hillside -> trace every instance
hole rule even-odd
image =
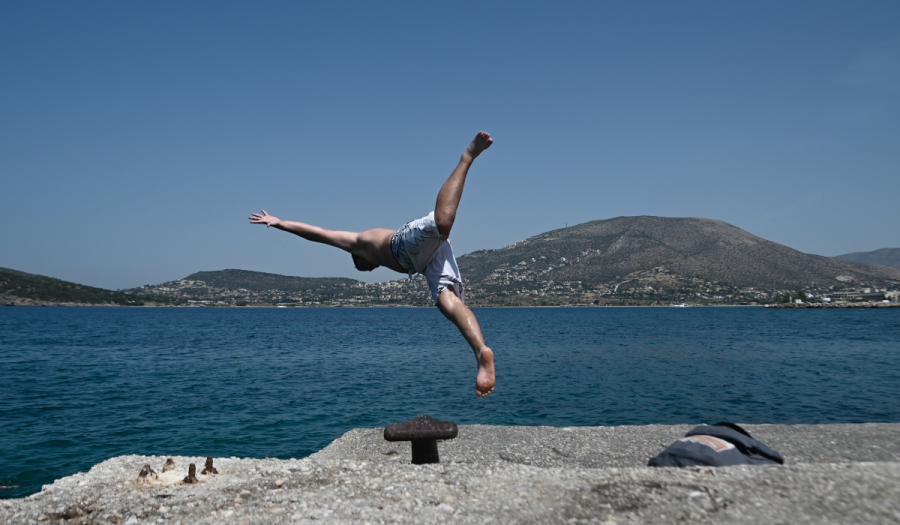
[[[392,281],[385,283],[367,283],[347,278],[307,278],[233,269],[197,272],[182,279],[156,285],[149,285],[133,290],[138,293],[163,294],[186,302],[210,306],[221,305],[300,305],[304,306],[337,305],[426,305],[427,289],[423,279]]]
[[[865,264],[880,265],[900,269],[900,248],[884,248],[882,249],[866,252],[857,252],[836,256],[836,258]]]
[[[567,301],[598,304],[653,304],[664,301],[735,304],[772,301],[802,290],[809,295],[821,295],[833,291],[871,287],[895,289],[900,286],[900,270],[807,254],[761,238],[721,221],[699,218],[671,218],[640,216],[594,221],[537,235],[501,249],[473,252],[458,259],[459,266],[470,286],[473,304],[563,304]]]
[[[722,221],[698,218],[671,218],[640,216],[594,221],[537,235],[501,249],[477,251],[457,258],[466,286],[467,301],[472,305],[566,305],[570,304],[623,305],[678,303],[731,304],[783,301],[800,292],[815,298],[835,291],[878,290],[900,290],[900,269],[807,254],[761,238]],[[322,306],[431,305],[430,296],[424,278],[402,279],[370,284],[347,278],[308,278],[232,269],[194,273],[183,279],[121,292],[114,292],[7,270],[0,277],[0,298],[17,295],[39,301],[103,304],[138,304],[156,296],[172,303],[210,306],[251,305]]]
[[[553,275],[556,280],[579,280],[593,284],[609,283],[637,272],[657,268],[684,277],[726,283],[736,286],[770,289],[774,286],[790,288],[844,286],[854,283],[884,283],[900,281],[900,271],[803,253],[756,236],[722,221],[698,218],[669,218],[641,216],[594,221],[537,235],[502,249],[474,252],[458,259],[460,268],[471,282],[490,280],[516,266],[540,275]]]
[[[821,295],[833,291],[870,287],[900,289],[900,270],[806,254],[766,240],[721,221],[696,218],[644,217],[615,217],[540,234],[501,249],[477,251],[457,258],[465,281],[468,302],[473,305],[640,304],[679,302],[731,304],[774,301],[801,290],[810,295]],[[219,304],[352,305],[429,305],[429,295],[423,279],[399,279],[382,283],[365,283],[349,279],[310,279],[236,270],[199,272],[179,281],[140,289],[144,292],[169,293],[182,299]]]
[[[155,304],[169,304],[175,302],[172,298],[164,296],[154,296],[120,292],[97,288],[52,278],[4,268],[0,268],[0,305],[17,305],[21,306],[40,305],[105,305],[138,306],[150,303]]]
[[[344,278],[310,278],[286,276],[274,274],[233,269],[228,269],[220,271],[201,271],[190,275],[184,280],[195,281],[202,281],[212,287],[231,289],[245,289],[256,292],[276,289],[288,292],[301,292],[334,287],[349,287],[360,282],[354,279]]]

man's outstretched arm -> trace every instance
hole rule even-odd
[[[287,221],[281,220],[274,216],[270,215],[263,209],[262,214],[252,213],[249,219],[252,224],[264,224],[268,227],[273,227],[299,236],[307,240],[333,246],[352,253],[358,248],[359,234],[354,232],[330,230],[301,222]]]

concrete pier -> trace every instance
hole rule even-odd
[[[177,468],[163,473],[166,456],[121,456],[97,465],[88,472],[62,478],[29,498],[0,501],[0,522],[5,523],[366,523],[690,523],[900,523],[900,424],[863,424],[855,425],[744,425],[753,435],[785,456],[785,466],[669,469],[646,468],[647,460],[689,430],[692,426],[556,427],[511,427],[460,425],[457,439],[439,443],[441,464],[410,465],[408,444],[385,441],[381,429],[354,429],[308,458],[294,460],[214,458],[219,474],[197,475],[199,483],[183,484],[189,463],[202,464],[206,457],[173,457]],[[143,465],[151,465],[160,475],[137,479]]]

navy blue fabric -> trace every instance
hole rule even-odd
[[[700,425],[688,432],[685,437],[701,436],[698,440],[681,439],[675,442],[658,455],[649,460],[648,465],[655,467],[720,466],[748,464],[762,465],[767,464],[783,464],[784,460],[778,453],[754,438],[742,428],[732,423],[721,423],[714,425]],[[704,444],[702,436],[709,436],[726,442],[734,447],[722,446],[716,448],[717,440],[708,440]]]
[[[748,460],[749,464],[770,464],[772,463],[783,464],[784,460],[780,454],[761,442],[751,437],[746,431],[740,432],[728,426],[719,424],[715,425],[701,425],[691,430],[686,436],[701,435],[707,435],[721,438],[735,445]]]

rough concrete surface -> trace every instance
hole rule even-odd
[[[91,471],[63,478],[28,498],[0,501],[1,523],[366,523],[716,523],[900,523],[900,424],[868,424],[860,425],[746,425],[747,430],[786,457],[785,466],[669,469],[646,468],[646,460],[689,430],[690,426],[577,427],[533,427],[459,426],[459,438],[440,443],[441,464],[409,465],[410,443],[384,441],[381,429],[355,429],[311,457],[297,460],[216,458],[217,475],[198,475],[198,484],[183,484],[189,462],[202,468],[204,457],[174,457],[176,470],[161,472],[167,457],[121,456],[96,465]],[[138,481],[137,474],[146,463],[160,473],[158,478]]]
[[[439,451],[442,462],[484,463],[489,462],[509,462],[542,467],[577,467],[594,468],[617,467],[645,467],[649,459],[689,431],[694,425],[662,425],[603,427],[537,427],[461,425],[457,439],[440,442]],[[900,462],[900,424],[863,424],[805,425],[742,425],[748,432],[780,453],[788,463]],[[409,443],[389,442],[382,439],[382,429],[353,429],[309,458],[316,459],[348,459],[403,463],[410,462],[410,447]]]

